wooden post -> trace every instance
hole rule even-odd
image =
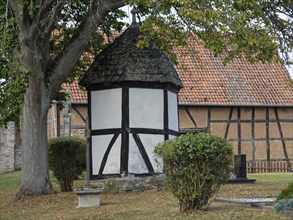
[[[252,173],[256,172],[254,171],[255,163],[255,150],[256,152],[255,143],[255,109],[256,108],[252,107],[252,120],[251,129],[252,137],[251,135],[252,141],[252,168],[253,166]]]
[[[242,140],[241,135],[241,109],[239,106],[237,109],[237,129],[238,133],[237,131],[238,135],[238,154],[241,154],[241,145],[242,141],[241,138]]]
[[[71,93],[70,89],[67,89],[67,91],[68,97],[67,97],[63,113],[64,120],[63,129],[63,135],[66,136],[71,136],[71,109],[70,111],[71,107]]]
[[[86,142],[86,188],[89,188],[90,184],[90,135],[89,120],[87,116],[86,121],[86,128],[85,132]]]
[[[281,140],[284,153],[284,155],[288,165],[288,167],[290,167],[290,163],[287,151],[286,146],[284,139],[284,138],[281,125],[278,114],[277,108],[274,108],[275,115],[277,122],[279,132]]]
[[[267,106],[266,111],[266,145],[267,157],[267,161],[270,161],[270,144],[269,137],[270,139],[269,130],[269,109]]]

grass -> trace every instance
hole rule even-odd
[[[253,208],[248,205],[243,205],[213,202],[208,211],[198,211],[188,215],[179,212],[178,202],[171,193],[166,190],[156,192],[152,191],[120,193],[102,193],[101,198],[101,206],[98,208],[91,208],[77,209],[77,196],[73,193],[58,193],[51,195],[41,197],[37,197],[24,201],[11,202],[13,199],[18,189],[20,181],[20,171],[0,175],[0,219],[49,219],[125,219],[200,219],[282,219],[290,219],[286,216],[272,211],[257,208]],[[292,173],[272,173],[268,174],[251,174],[248,178],[256,178],[256,184],[229,184],[222,186],[217,196],[218,197],[263,196],[275,196],[293,180]],[[85,181],[76,181],[74,186],[82,186]],[[58,190],[55,178],[52,180],[55,190]]]

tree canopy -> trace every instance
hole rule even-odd
[[[146,46],[150,42],[155,42],[155,45],[167,53],[171,58],[176,59],[175,54],[172,53],[172,46],[186,43],[186,31],[190,31],[196,34],[205,46],[213,51],[216,55],[225,53],[226,62],[240,55],[245,57],[252,62],[259,61],[272,61],[277,59],[276,55],[278,51],[282,53],[284,62],[288,64],[292,63],[289,55],[292,51],[293,46],[292,39],[293,33],[292,0],[282,1],[246,0],[215,0],[211,1],[193,0],[180,1],[176,0],[153,1],[149,0],[109,1],[92,1],[88,0],[78,1],[74,0],[68,1],[36,1],[30,0],[28,1],[9,1],[0,3],[1,18],[0,28],[1,32],[0,83],[0,114],[2,125],[9,121],[17,120],[21,106],[23,94],[27,85],[26,75],[31,71],[19,61],[19,55],[23,55],[21,51],[21,32],[24,31],[38,41],[39,46],[46,42],[48,49],[47,55],[50,60],[48,71],[60,60],[86,23],[99,7],[104,4],[116,4],[120,6],[127,4],[136,5],[139,17],[142,22],[142,30],[147,33],[140,42],[140,46]],[[100,26],[92,30],[86,31],[92,36],[84,50],[95,55],[102,49],[105,43],[100,33],[105,33],[109,36],[115,31],[121,31],[125,24],[120,20],[127,15],[115,6],[103,19]],[[73,73],[82,74],[91,62],[86,55],[80,59],[76,59],[69,75],[72,79]],[[29,29],[25,30],[20,21],[27,22]],[[17,8],[17,4],[23,6]]]
[[[279,52],[283,54],[284,62],[288,64],[292,61],[289,56],[293,48],[293,14],[292,10],[293,0],[198,0],[48,0],[8,0],[0,2],[0,43],[0,125],[10,120],[16,120],[22,108],[22,184],[20,192],[24,194],[46,194],[53,191],[48,177],[47,154],[47,114],[51,101],[57,98],[61,86],[65,81],[83,73],[92,61],[83,54],[88,53],[95,55],[106,45],[103,33],[110,37],[113,32],[121,31],[125,24],[120,19],[126,15],[120,8],[128,4],[137,8],[137,15],[141,23],[141,29],[144,33],[139,43],[140,47],[148,47],[150,43],[162,50],[174,60],[176,59],[172,51],[173,46],[187,44],[188,33],[192,33],[201,44],[213,51],[216,56],[220,54],[225,56],[225,63],[238,56],[245,56],[250,62],[261,61],[281,61],[278,55]]]
[[[68,1],[30,1],[9,1],[0,3],[1,18],[0,25],[1,35],[0,80],[0,119],[2,125],[9,121],[17,120],[21,106],[23,94],[27,85],[26,77],[29,69],[17,61],[21,53],[20,24],[17,20],[21,17],[31,26],[27,31],[36,36],[40,46],[45,41],[49,42],[48,54],[51,67],[57,63],[88,20],[102,4],[116,4],[120,6],[127,4],[136,5],[139,17],[142,22],[142,30],[147,33],[140,42],[140,46],[146,46],[150,42],[155,42],[155,45],[167,53],[171,58],[176,59],[172,51],[172,46],[186,43],[186,31],[190,31],[196,34],[205,46],[213,51],[216,55],[226,53],[226,62],[240,55],[244,56],[252,62],[259,61],[276,61],[276,55],[279,50],[283,56],[283,61],[288,64],[293,63],[289,56],[293,49],[292,37],[293,33],[292,0],[282,1],[246,0],[215,0],[211,1],[193,0],[180,1],[176,0],[153,1],[149,0],[109,1],[92,1],[88,0],[78,1],[74,0]],[[125,12],[118,10],[114,7],[112,12],[108,13],[99,27],[94,30],[88,31],[92,36],[84,50],[94,55],[98,53],[105,45],[104,38],[101,37],[101,33],[105,33],[109,36],[115,31],[121,31],[125,24],[120,20],[126,16]],[[75,59],[74,71],[69,74],[72,79],[73,73],[82,74],[91,62],[84,55],[81,59]],[[16,8],[16,4],[22,5],[21,10]]]

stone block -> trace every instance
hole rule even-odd
[[[100,189],[84,188],[80,189],[76,189],[75,192],[77,194],[78,198],[78,204],[77,208],[95,207],[101,206],[100,205],[100,193],[104,190]]]

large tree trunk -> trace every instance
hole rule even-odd
[[[47,124],[47,116],[51,99],[54,98],[61,85],[70,74],[76,63],[92,38],[92,34],[102,22],[107,14],[113,10],[123,6],[125,3],[119,0],[108,0],[100,4],[99,1],[94,1],[85,17],[85,22],[81,22],[77,32],[79,34],[73,38],[69,44],[65,46],[62,52],[54,51],[50,51],[50,37],[56,23],[61,20],[60,14],[67,1],[48,1],[44,2],[34,1],[30,5],[25,1],[9,0],[17,22],[19,31],[19,41],[21,49],[20,59],[23,67],[30,71],[28,78],[29,85],[24,96],[24,100],[21,137],[22,139],[22,177],[20,190],[17,194],[17,199],[22,199],[29,195],[40,195],[54,193],[49,176],[48,159]],[[55,53],[59,54],[54,58],[49,55]],[[32,12],[30,6],[36,6]]]
[[[40,195],[49,194],[54,192],[49,178],[48,159],[47,123],[47,115],[50,104],[50,94],[48,89],[44,83],[44,79],[36,76],[29,76],[29,86],[25,94],[24,99],[23,116],[21,136],[22,138],[22,171],[21,186],[20,190],[17,194],[17,199],[22,199],[30,195]]]

